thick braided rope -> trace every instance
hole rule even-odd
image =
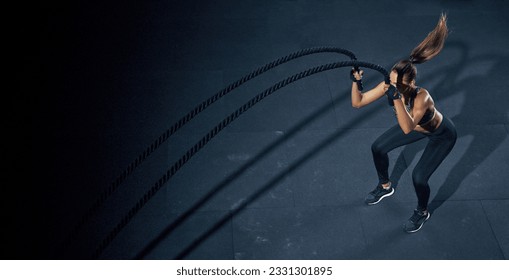
[[[132,219],[140,210],[164,185],[180,169],[200,150],[222,130],[236,119],[256,104],[279,89],[291,83],[314,74],[333,69],[350,66],[369,68],[377,71],[383,74],[386,82],[389,80],[389,74],[384,68],[378,65],[370,63],[358,61],[341,61],[312,68],[282,80],[259,94],[243,105],[219,123],[191,148],[177,161],[165,173],[138,201],[122,218],[120,221],[100,244],[96,249],[94,253],[94,258],[98,258],[120,232]]]
[[[103,191],[96,201],[92,205],[82,217],[71,233],[68,242],[76,236],[82,227],[99,208],[135,170],[143,162],[156,150],[174,134],[197,115],[224,96],[248,81],[275,67],[301,57],[313,54],[322,53],[337,53],[346,55],[356,61],[355,55],[349,51],[338,47],[324,46],[305,49],[295,52],[268,63],[229,85],[206,100],[202,102],[192,110],[182,117],[155,140],[125,168],[120,175],[116,176],[116,179],[111,183],[107,189]]]

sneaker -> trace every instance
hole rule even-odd
[[[422,212],[424,211],[414,210],[414,214],[412,216],[405,224],[404,228],[407,233],[412,233],[416,232],[421,229],[424,223],[430,218],[430,214],[428,210],[427,213]]]
[[[394,189],[392,186],[388,189],[384,189],[380,183],[373,191],[369,193],[365,200],[365,202],[369,205],[374,205],[378,203],[384,198],[390,196],[394,193]]]

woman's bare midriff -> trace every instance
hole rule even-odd
[[[422,125],[417,125],[414,129],[415,131],[423,133],[431,133],[438,129],[443,119],[443,115],[435,108],[435,114],[432,120]]]

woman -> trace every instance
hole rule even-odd
[[[363,71],[352,69],[351,75],[352,83],[351,97],[353,107],[358,108],[365,106],[386,95],[393,104],[398,124],[394,126],[381,135],[372,145],[372,150],[375,167],[378,174],[379,183],[366,199],[368,205],[376,204],[386,197],[391,196],[394,192],[388,173],[389,161],[387,153],[395,148],[427,138],[428,142],[424,151],[412,174],[412,178],[418,201],[418,205],[410,219],[406,222],[404,228],[408,233],[417,232],[430,217],[428,206],[430,191],[428,180],[433,173],[452,149],[456,141],[457,136],[455,128],[451,120],[443,116],[435,107],[434,101],[426,89],[416,86],[416,79],[417,70],[415,65],[425,62],[436,56],[442,49],[448,32],[445,15],[441,15],[438,23],[434,30],[412,51],[409,58],[400,61],[393,66],[390,75],[391,85],[386,85],[382,82],[372,89],[362,94],[358,87],[361,82]]]

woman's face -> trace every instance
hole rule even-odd
[[[414,88],[415,84],[415,80],[413,80],[409,82],[407,77],[405,75],[401,81],[401,83],[398,83],[398,75],[397,71],[393,70],[390,74],[390,78],[391,84],[397,87],[398,91],[399,91],[403,93],[410,89]]]

